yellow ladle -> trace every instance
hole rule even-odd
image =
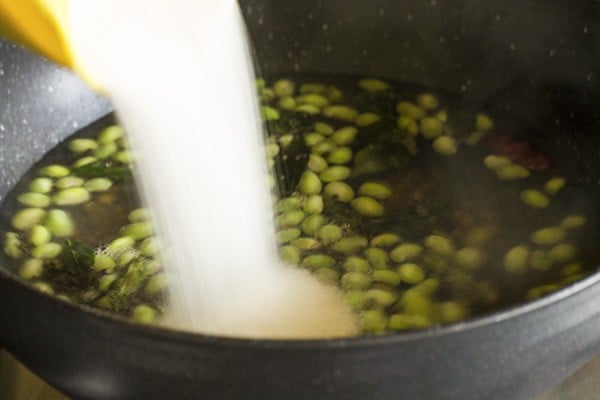
[[[100,92],[104,92],[103,87],[82,68],[73,52],[70,40],[71,34],[69,30],[69,0],[0,0],[0,35],[14,42],[22,45],[45,57],[78,73],[91,87]]]
[[[68,0],[0,0],[0,35],[29,48],[51,60],[68,67],[74,67],[74,61],[68,43]]]

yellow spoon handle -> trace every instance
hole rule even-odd
[[[13,41],[21,44],[58,63],[68,67],[73,67],[73,58],[68,45],[68,0],[0,0],[0,34]]]

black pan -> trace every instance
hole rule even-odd
[[[288,399],[482,399],[528,399],[560,381],[600,351],[600,277],[598,273],[545,298],[464,323],[412,333],[345,340],[303,341],[237,340],[180,333],[135,324],[43,295],[0,268],[0,344],[36,373],[74,399],[195,399],[199,398]],[[262,72],[266,77],[291,71],[384,77],[455,93],[463,100],[494,112],[506,113],[535,125],[536,141],[548,144],[552,156],[597,185],[600,181],[600,83],[600,2],[458,0],[454,1],[312,0],[289,2],[271,0],[243,0],[242,4]],[[60,140],[111,111],[108,102],[88,91],[73,75],[3,41],[0,45],[0,201],[22,174]]]

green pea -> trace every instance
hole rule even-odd
[[[425,278],[425,273],[422,268],[418,265],[414,263],[404,263],[398,266],[397,272],[401,280],[401,281],[405,282],[409,284],[417,284],[423,282]]]
[[[331,136],[331,141],[335,144],[339,146],[347,146],[353,143],[358,133],[358,129],[353,126],[348,126],[341,128],[334,132]]]
[[[392,233],[384,233],[374,237],[371,241],[371,246],[376,247],[390,247],[394,245],[400,241],[400,237],[396,234]]]
[[[483,260],[483,256],[482,251],[474,247],[465,247],[460,249],[455,253],[454,257],[454,261],[456,265],[460,267],[468,270],[472,270],[476,269],[481,266]]]
[[[112,180],[105,178],[92,178],[94,179],[87,180],[84,184],[84,188],[89,192],[100,192],[108,190],[112,187]]]
[[[434,150],[438,153],[442,155],[452,155],[456,153],[458,149],[458,145],[456,141],[451,137],[447,135],[443,135],[438,137],[434,140],[432,145]]]
[[[503,167],[500,167],[495,171],[498,178],[505,181],[515,180],[527,178],[530,174],[530,171],[526,168],[520,165],[515,164],[511,164]]]
[[[545,285],[541,285],[530,289],[527,293],[527,298],[533,300],[556,291],[561,288],[560,287],[560,286],[556,284],[549,284]]]
[[[54,183],[52,179],[48,178],[42,178],[37,178],[31,181],[28,186],[29,190],[32,192],[44,194],[51,192]]]
[[[376,269],[384,269],[388,268],[389,257],[386,251],[380,248],[375,247],[372,247],[365,249],[364,254],[367,259],[372,266]]]
[[[354,192],[351,186],[344,182],[339,181],[335,181],[327,184],[324,188],[324,196],[328,198],[332,198],[338,201],[343,202],[350,202],[354,197]]]
[[[159,273],[150,277],[144,288],[144,293],[149,296],[153,296],[158,294],[162,291],[168,287],[169,282],[167,274],[163,273]]]
[[[281,260],[288,264],[294,265],[298,265],[301,260],[300,250],[295,247],[290,245],[286,245],[279,248],[279,256]]]
[[[319,133],[326,136],[330,136],[334,131],[333,127],[329,124],[324,122],[316,122],[314,125],[314,129]]]
[[[120,267],[124,267],[126,266],[139,257],[141,253],[137,249],[131,248],[127,249],[126,249],[120,253],[116,262],[116,265]]]
[[[358,115],[355,119],[354,122],[357,126],[362,127],[371,125],[381,120],[381,116],[375,113],[367,112],[368,113],[363,113]]]
[[[484,158],[484,165],[489,169],[495,170],[501,168],[511,165],[513,165],[512,161],[508,158],[503,156],[491,155],[489,155]]]
[[[128,215],[128,221],[131,222],[139,222],[148,221],[150,218],[150,213],[148,209],[146,208],[137,208],[139,209],[132,210]]]
[[[133,154],[131,151],[127,150],[121,150],[123,151],[119,151],[112,155],[112,159],[120,163],[125,164],[130,164],[133,162],[134,158]]]
[[[118,254],[134,246],[135,244],[135,240],[128,236],[122,236],[112,241],[108,244],[107,249],[110,254]]]
[[[579,228],[585,225],[586,223],[586,218],[582,215],[573,215],[565,218],[561,221],[560,227],[566,230]]]
[[[300,210],[294,210],[281,214],[275,218],[275,223],[278,228],[290,227],[294,227],[300,225],[304,219],[305,215],[304,211]]]
[[[413,243],[403,243],[393,249],[390,253],[390,257],[392,261],[397,262],[402,262],[414,259],[420,255],[423,250],[421,246],[417,244]]]
[[[313,147],[318,144],[325,140],[324,136],[320,134],[315,132],[311,132],[304,135],[304,141],[307,147]]]
[[[87,156],[79,159],[75,161],[72,165],[73,168],[79,168],[93,163],[99,160],[95,157],[91,156]]]
[[[493,234],[493,228],[486,226],[477,227],[468,232],[466,236],[464,241],[466,245],[471,246],[481,246],[489,241]]]
[[[327,89],[328,88],[324,85],[319,83],[305,83],[300,86],[299,91],[301,93],[324,93]]]
[[[397,273],[389,270],[381,269],[382,270],[377,270],[373,272],[372,276],[372,280],[375,282],[386,284],[391,286],[395,286],[399,285],[402,280],[401,276]]]
[[[268,158],[274,158],[278,156],[280,152],[280,148],[278,144],[276,143],[267,143],[265,146],[265,151]]]
[[[50,205],[50,197],[45,194],[33,192],[29,192],[19,195],[17,199],[18,202],[26,206],[36,208],[44,208]]]
[[[295,91],[295,85],[292,80],[286,79],[280,79],[273,84],[273,90],[276,96],[281,97],[292,96]]]
[[[62,250],[62,246],[57,243],[50,242],[34,247],[31,251],[31,255],[35,258],[45,259],[49,259],[56,258],[60,254]]]
[[[300,178],[298,185],[298,189],[300,193],[307,195],[315,194],[319,194],[322,189],[322,184],[319,178],[314,172],[310,171],[305,171]]]
[[[361,196],[356,198],[351,201],[351,205],[354,210],[361,215],[367,217],[381,217],[384,213],[384,209],[383,205],[376,200],[365,196]]]
[[[413,288],[406,291],[404,293],[401,297],[400,302],[405,313],[413,315],[419,315],[428,319],[433,319],[436,313],[435,305],[431,299],[423,292]]]
[[[554,246],[550,249],[548,253],[548,257],[552,260],[559,263],[564,263],[571,260],[575,256],[577,252],[575,247],[571,244],[566,243],[562,243]]]
[[[148,222],[136,222],[130,224],[126,226],[122,229],[122,235],[127,236],[132,237],[135,241],[144,239],[153,234],[153,229],[152,225]]]
[[[309,93],[297,96],[295,100],[299,104],[308,104],[317,107],[321,108],[329,105],[329,100],[323,96],[319,94],[315,93]]]
[[[98,143],[102,145],[111,143],[116,141],[124,137],[124,131],[122,127],[118,125],[113,125],[103,129],[99,134],[97,140],[98,138]]]
[[[260,100],[263,102],[269,102],[275,98],[275,94],[273,90],[271,88],[265,87],[259,91],[260,96]]]
[[[34,288],[45,294],[51,295],[54,294],[54,290],[50,284],[45,282],[35,282],[33,285]]]
[[[513,273],[521,272],[525,272],[527,265],[529,254],[530,252],[528,247],[521,245],[512,248],[505,254],[504,259],[504,267],[506,271]]]
[[[492,129],[494,125],[492,120],[491,119],[491,118],[484,114],[477,114],[476,117],[475,125],[475,129],[478,131],[484,132],[488,131]]]
[[[355,256],[350,256],[343,262],[342,266],[346,271],[351,272],[369,272],[370,268],[369,262],[365,259],[361,257]]]
[[[398,103],[396,107],[396,111],[400,114],[408,117],[414,120],[418,120],[422,118],[426,115],[425,111],[421,108],[413,103],[407,101],[403,101]]]
[[[94,269],[99,270],[108,270],[112,269],[116,266],[116,262],[109,256],[104,254],[99,254],[94,257]]]
[[[302,261],[302,266],[313,269],[320,268],[331,268],[335,266],[336,262],[334,258],[330,256],[322,254],[314,254],[304,258]]]
[[[297,239],[301,234],[301,230],[297,228],[287,228],[289,229],[284,229],[277,232],[276,235],[276,241],[280,244],[288,243],[295,239]]]
[[[93,155],[97,158],[102,160],[110,157],[115,154],[118,150],[118,148],[117,144],[113,142],[108,142],[110,143],[100,145],[94,152]]]
[[[283,134],[285,135],[281,135],[278,139],[278,141],[282,148],[287,149],[294,140],[295,136],[292,134]]]
[[[290,96],[285,96],[287,97],[283,97],[278,101],[278,105],[281,109],[290,111],[295,110],[298,105],[297,104],[294,98]]]
[[[284,213],[296,209],[301,208],[303,200],[300,196],[290,196],[292,197],[281,198],[275,205],[273,210],[277,213]]]
[[[454,247],[451,240],[443,236],[439,235],[430,235],[424,240],[425,245],[437,253],[446,257],[451,256],[454,252]]]
[[[443,124],[438,118],[434,117],[423,117],[420,122],[420,130],[423,137],[429,140],[433,139],[441,135],[443,131]]]
[[[563,177],[554,177],[546,182],[544,186],[544,189],[548,194],[553,195],[557,194],[565,185],[567,180]]]
[[[341,239],[331,246],[331,249],[337,252],[346,254],[350,254],[355,253],[363,249],[368,245],[368,241],[366,238],[359,236],[352,236]]]
[[[529,259],[530,259],[530,264],[532,269],[540,271],[546,271],[550,269],[554,261],[542,250],[537,249],[531,252]]]
[[[349,167],[339,165],[335,165],[328,168],[320,173],[319,177],[321,181],[326,182],[341,181],[347,179],[351,175],[351,171]]]
[[[332,224],[327,224],[322,226],[318,229],[316,233],[316,237],[322,241],[324,245],[328,245],[336,242],[342,238],[342,230],[339,226]]]
[[[45,209],[39,208],[27,208],[19,210],[12,218],[11,221],[11,225],[16,229],[22,230],[24,231],[29,229],[33,226],[39,223],[45,217],[46,213]]]
[[[388,324],[389,329],[399,331],[403,330],[416,329],[421,329],[429,327],[433,324],[429,319],[425,317],[420,315],[400,314],[394,314],[390,316]]]
[[[310,154],[309,157],[307,165],[308,169],[313,172],[318,173],[319,173],[328,168],[329,165],[325,159],[319,155],[315,154]]]
[[[330,153],[338,147],[339,146],[332,141],[333,140],[327,139],[321,142],[315,146],[311,148],[311,154],[315,154],[320,155],[322,156]]]
[[[76,153],[82,153],[87,151],[94,150],[98,147],[98,143],[95,140],[86,138],[77,138],[79,139],[74,139],[69,142],[68,147],[71,152]]]
[[[451,323],[460,321],[464,320],[469,316],[469,312],[466,306],[458,302],[454,301],[447,301],[442,303],[438,306],[438,310],[440,315],[440,319],[445,323]]]
[[[52,236],[50,231],[46,227],[42,225],[34,225],[29,232],[29,241],[35,246],[43,245],[51,241]]]
[[[38,278],[42,275],[44,268],[44,262],[40,259],[34,258],[30,258],[23,262],[19,270],[19,275],[22,279],[26,280],[30,280]]]
[[[53,236],[60,238],[68,237],[72,236],[75,230],[75,224],[70,215],[66,211],[58,209],[53,209],[48,212],[44,221],[44,226],[51,232]]]
[[[384,200],[388,198],[392,195],[392,191],[387,185],[375,182],[366,182],[359,187],[358,192],[360,195],[369,197],[380,200]]]
[[[132,314],[133,319],[138,322],[148,324],[153,322],[157,319],[157,314],[155,310],[151,307],[147,305],[142,304],[135,307]]]
[[[323,108],[323,113],[326,117],[340,120],[350,122],[354,121],[358,114],[356,110],[348,106],[342,105],[331,105]]]
[[[365,305],[365,292],[361,290],[356,290],[352,289],[346,291],[343,296],[344,300],[349,307],[354,310],[362,310]]]
[[[366,304],[370,305],[374,305],[380,307],[388,307],[395,303],[398,299],[397,294],[390,290],[375,288],[365,291],[365,300]]]
[[[583,271],[581,264],[577,263],[573,263],[566,265],[561,271],[561,275],[566,276],[578,275],[582,273]]]
[[[309,216],[302,222],[302,231],[307,235],[311,236],[316,235],[316,232],[326,223],[326,219],[323,215],[319,214],[314,214]]]
[[[310,214],[319,214],[323,212],[324,204],[323,199],[321,195],[311,195],[306,198],[303,203],[303,209],[305,213]]]
[[[4,247],[3,250],[5,254],[14,259],[17,259],[23,256],[23,252],[21,248],[22,243],[17,234],[13,232],[7,232],[5,235]]]
[[[534,208],[545,208],[549,206],[550,202],[549,198],[544,194],[537,190],[529,189],[521,192],[520,197],[523,203],[528,206]]]
[[[115,281],[117,280],[118,276],[116,273],[111,273],[109,274],[103,275],[98,281],[98,289],[100,292],[104,292],[108,290]]]
[[[347,164],[352,160],[353,154],[352,150],[350,148],[342,146],[332,151],[329,155],[327,161],[332,164]]]
[[[556,227],[547,227],[538,230],[533,233],[530,237],[531,241],[536,244],[541,246],[546,245],[553,245],[561,241],[564,237],[566,233],[562,228]]]
[[[62,165],[54,164],[53,165],[49,165],[43,168],[39,171],[40,175],[41,175],[52,178],[61,178],[66,176],[70,174],[70,169],[67,167]]]
[[[80,187],[84,183],[84,179],[81,178],[76,176],[75,176],[70,175],[59,179],[55,182],[55,187],[59,189],[66,189],[76,187]]]
[[[404,115],[400,115],[397,120],[397,127],[400,129],[405,131],[409,133],[410,135],[415,136],[419,133],[419,124],[413,119],[409,117]]]
[[[430,296],[434,295],[439,288],[440,284],[439,280],[434,278],[428,278],[422,282],[412,287],[409,291],[412,291],[420,293],[425,296]]]
[[[70,188],[61,190],[55,194],[52,198],[53,203],[60,206],[71,206],[83,204],[91,199],[90,193],[85,189],[81,187]]]
[[[290,242],[290,245],[302,251],[308,251],[317,249],[322,247],[321,242],[313,238],[304,237],[300,237],[295,239]]]
[[[360,272],[347,272],[342,276],[341,281],[341,285],[344,290],[351,290],[349,289],[361,290],[368,289],[371,285],[371,278],[367,274]]]
[[[439,104],[439,102],[437,98],[432,94],[428,93],[423,93],[417,96],[417,102],[419,106],[426,110],[432,110],[437,108]]]
[[[362,329],[365,333],[372,334],[379,334],[384,333],[386,328],[388,324],[388,318],[382,310],[378,309],[374,309],[372,310],[367,310],[363,311],[360,315],[360,325]]]
[[[310,115],[315,115],[320,114],[321,111],[320,108],[310,104],[300,104],[302,105],[297,105],[294,110],[298,112],[304,113]]]
[[[313,275],[321,282],[327,285],[336,286],[340,278],[339,276],[339,272],[331,268],[326,267],[322,267],[313,272]]]
[[[140,250],[142,254],[148,257],[150,257],[154,256],[159,252],[160,248],[160,244],[159,240],[153,237],[148,237],[141,242],[140,246]]]
[[[384,81],[378,79],[370,78],[366,78],[368,79],[363,79],[358,82],[358,86],[363,89],[369,92],[379,92],[384,91],[389,89],[389,84]]]

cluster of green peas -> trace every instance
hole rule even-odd
[[[53,164],[44,166],[37,171],[37,176],[28,183],[27,190],[17,196],[17,201],[22,207],[11,218],[12,231],[5,233],[3,253],[20,262],[18,273],[21,278],[32,282],[33,286],[42,291],[70,301],[75,300],[65,293],[56,293],[51,283],[44,280],[45,271],[55,268],[55,260],[66,250],[67,240],[81,233],[78,229],[75,216],[77,208],[90,202],[96,194],[106,193],[113,187],[114,181],[105,177],[85,178],[77,175],[77,169],[90,164],[130,166],[132,156],[125,140],[123,129],[115,124],[102,130],[96,138],[75,138],[68,143],[68,149],[77,158],[71,165]],[[120,277],[127,277],[127,267],[137,260],[142,260],[148,276],[158,271],[159,267],[153,257],[159,249],[152,235],[153,231],[144,209],[137,209],[128,214],[129,224],[120,231],[122,236],[95,251],[89,270],[100,274],[97,291],[92,291],[95,297],[110,293],[111,287],[119,286],[118,291],[131,296],[143,282],[134,282],[130,279],[123,279],[126,285],[117,282]],[[148,278],[144,289],[148,295],[155,295],[167,285],[165,275],[160,273]],[[150,306],[142,304],[133,309],[132,316],[141,322],[152,322],[158,313]],[[115,295],[101,297],[97,304],[109,308],[113,306]]]
[[[482,246],[490,237],[484,228],[476,229],[463,240],[463,247],[458,248],[451,236],[442,232],[433,232],[420,243],[404,242],[395,232],[386,232],[370,237],[354,233],[345,226],[336,224],[334,216],[328,214],[326,207],[332,201],[345,204],[362,218],[379,218],[385,215],[385,201],[393,195],[390,187],[378,181],[366,182],[354,187],[346,181],[353,177],[354,145],[362,127],[377,124],[383,116],[370,112],[361,112],[350,106],[341,104],[343,93],[335,87],[316,83],[304,83],[297,89],[291,80],[281,79],[268,88],[264,80],[258,80],[258,88],[263,104],[263,117],[267,120],[278,120],[284,112],[299,112],[322,118],[303,134],[304,143],[310,152],[305,171],[301,176],[295,192],[275,202],[277,237],[280,247],[280,256],[285,262],[306,268],[322,281],[340,287],[348,304],[359,314],[363,332],[372,333],[419,328],[461,320],[469,316],[469,304],[463,301],[439,301],[434,299],[444,273],[449,269],[463,281],[472,282],[469,273],[481,267],[487,256]],[[528,297],[533,298],[546,294],[582,277],[582,267],[574,261],[576,250],[572,244],[561,242],[565,232],[585,225],[585,216],[573,215],[563,219],[559,227],[544,228],[531,234],[531,242],[539,247],[533,249],[528,245],[518,245],[507,251],[502,264],[508,273],[524,272],[527,267],[543,272],[556,264],[568,263],[562,270],[563,282],[535,287],[529,290]],[[396,106],[398,129],[409,138],[420,135],[431,144],[434,151],[443,156],[451,156],[459,150],[459,142],[472,147],[494,128],[494,122],[485,114],[476,114],[472,133],[459,140],[446,124],[448,115],[432,93],[422,93],[413,101],[401,100]],[[482,162],[504,182],[527,178],[531,174],[528,169],[505,157],[491,154]],[[559,192],[566,182],[561,176],[546,181],[543,190],[528,189],[521,192],[521,199],[528,207],[543,208],[549,205],[549,197]],[[269,166],[295,137],[291,132],[267,139]],[[385,92],[391,88],[386,82],[376,79],[363,79],[357,83],[360,88],[371,93]],[[406,146],[416,155],[414,143]],[[271,185],[274,190],[276,180],[272,178]]]

